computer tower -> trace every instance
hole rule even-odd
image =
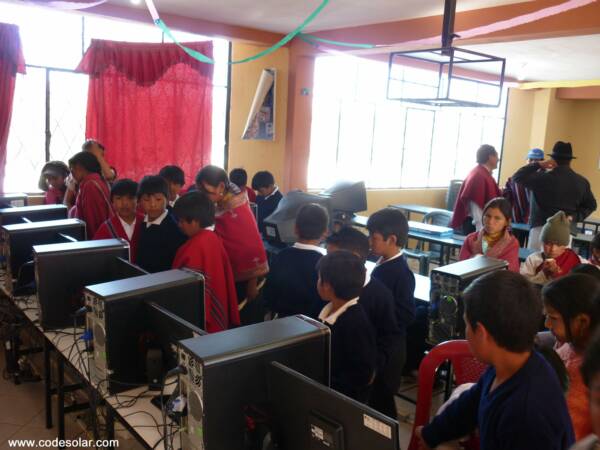
[[[54,220],[66,219],[68,215],[68,211],[66,206],[61,204],[52,204],[48,205],[41,205],[5,208],[0,209],[0,225],[7,225],[17,223],[36,222]]]
[[[183,418],[181,437],[182,448],[189,450],[238,450],[244,448],[247,421],[251,411],[265,407],[268,401],[267,375],[268,365],[273,361],[279,362],[325,385],[329,386],[330,342],[330,331],[328,327],[316,321],[303,316],[293,316],[247,326],[186,340],[180,341],[179,364],[187,370],[180,378],[180,392],[187,400],[188,414]]]
[[[145,370],[144,333],[147,327],[144,302],[153,302],[204,330],[204,279],[201,274],[188,270],[171,270],[110,282],[88,286],[84,288],[85,302],[88,307],[87,326],[92,332],[93,357],[90,361],[90,370],[92,379],[111,394],[117,393],[146,382]]]
[[[131,264],[118,258],[129,260],[129,244],[123,239],[107,239],[100,240],[42,245],[33,246],[33,252],[35,265],[36,297],[38,302],[40,323],[44,330],[69,327],[73,325],[73,313],[83,306],[83,288],[88,285],[129,277],[120,270],[121,265]],[[142,275],[146,273],[143,269],[137,268],[135,276]]]
[[[435,345],[448,340],[464,338],[465,326],[463,319],[464,305],[462,296],[464,291],[470,283],[480,276],[493,271],[507,269],[508,265],[507,261],[481,256],[433,269],[431,273],[431,283],[429,313],[429,323],[428,344]]]
[[[64,219],[60,220],[5,225],[1,227],[2,256],[4,257],[3,268],[5,270],[4,287],[8,295],[12,295],[16,287],[24,285],[33,280],[34,276],[33,265],[33,246],[37,245],[86,239],[86,229],[85,222],[77,219]],[[23,265],[31,260],[32,263],[30,272],[25,277],[25,270],[21,273],[21,269],[25,269]]]

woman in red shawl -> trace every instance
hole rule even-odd
[[[500,197],[491,200],[486,204],[483,210],[483,229],[478,232],[474,232],[468,235],[461,249],[460,253],[459,260],[465,260],[477,255],[484,255],[490,257],[507,261],[509,265],[508,269],[514,272],[519,272],[519,242],[509,231],[511,216],[511,205],[509,201]]]
[[[86,228],[87,236],[91,239],[102,224],[113,215],[112,206],[110,202],[110,192],[108,184],[101,175],[101,167],[97,159],[92,153],[84,152],[80,152],[73,156],[69,161],[69,167],[73,178],[78,184],[78,190],[75,204],[69,213],[69,216],[83,220],[86,224]]]
[[[247,195],[234,184],[229,181],[227,174],[224,170],[216,166],[209,165],[200,170],[195,179],[197,188],[208,196],[216,205],[215,232],[222,240],[232,266],[239,302],[250,301],[258,295],[258,278],[268,274],[268,266],[266,254],[258,229],[257,224],[249,204]]]

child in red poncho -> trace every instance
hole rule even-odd
[[[213,231],[207,228],[213,226],[215,222],[215,205],[201,192],[190,192],[179,198],[174,205],[174,213],[178,219],[180,229],[190,239],[177,250],[173,265],[174,270],[184,267],[201,272],[205,278],[205,313],[206,331],[210,333],[221,331],[240,325],[239,313],[234,278],[230,262],[221,240]]]

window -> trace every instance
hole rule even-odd
[[[502,104],[497,108],[434,108],[386,100],[388,69],[387,63],[350,57],[324,56],[317,59],[315,65],[313,107],[308,178],[308,187],[315,189],[327,187],[333,179],[364,180],[369,188],[406,188],[447,187],[451,179],[462,179],[475,164],[475,151],[483,143],[492,144],[500,153],[502,145],[505,116],[506,89],[503,93]],[[430,72],[407,68],[402,89],[414,89]]]
[[[25,75],[17,75],[12,117],[7,150],[7,159],[3,191],[36,191],[41,168],[47,160],[67,160],[80,149],[85,137],[85,118],[87,105],[88,75],[73,72],[93,38],[137,42],[166,42],[161,31],[153,25],[58,10],[21,4],[0,2],[0,16],[3,22],[13,23],[19,26],[27,70]],[[213,55],[215,62],[213,81],[213,114],[212,163],[220,166],[224,165],[227,93],[229,43],[221,39],[213,39]],[[199,35],[174,31],[175,38],[183,42],[209,39]]]

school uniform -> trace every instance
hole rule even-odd
[[[110,196],[110,190],[107,182],[98,173],[88,173],[79,184],[75,204],[71,209],[69,213],[69,217],[81,219],[86,223],[86,233],[89,238],[93,237],[100,226],[113,215],[113,211],[112,206],[109,200]]]
[[[200,231],[186,242],[177,250],[172,267],[176,269],[186,267],[202,273],[205,278],[205,294],[204,299],[206,331],[210,333],[226,330],[240,325],[238,305],[235,284],[230,262],[221,240],[213,231],[205,229]]]
[[[486,450],[567,450],[574,441],[573,430],[564,395],[555,372],[541,355],[534,351],[523,367],[509,379],[491,391],[492,385],[496,377],[495,367],[489,367],[473,387],[462,394],[428,425],[423,428],[422,437],[429,447],[434,448],[443,443],[467,435],[477,428],[479,432],[480,448]]]
[[[361,402],[366,402],[369,396],[370,384],[376,369],[376,356],[377,350],[374,332],[367,316],[357,297],[348,301],[340,308],[332,313],[332,303],[327,304],[320,313],[319,319],[329,326],[331,330],[331,388]]]
[[[275,190],[270,194],[266,196],[256,195],[257,215],[257,219],[259,231],[264,234],[264,220],[275,211],[280,201],[283,197],[278,187],[275,187]]]
[[[142,225],[144,221],[144,216],[138,213],[135,218],[132,224],[129,224],[116,214],[112,217],[103,223],[93,237],[94,240],[120,238],[126,240],[130,246],[130,262],[136,262],[137,251]]]
[[[266,305],[272,312],[277,313],[279,317],[301,314],[316,318],[325,305],[317,291],[318,273],[316,269],[316,265],[326,251],[318,246],[296,243],[292,247],[284,249],[274,258],[264,287],[263,294]]]
[[[166,210],[156,219],[150,222],[147,216],[144,217],[144,222],[141,227],[136,259],[136,263],[141,267],[151,273],[163,271],[171,269],[174,257],[179,247],[186,241],[186,237],[180,230],[173,216]]]

